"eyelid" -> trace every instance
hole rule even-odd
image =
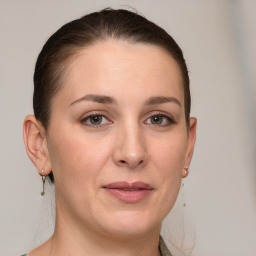
[[[160,116],[168,119],[169,123],[170,124],[164,124],[166,125],[160,124],[150,124],[148,125],[163,127],[169,126],[177,123],[176,121],[171,114],[167,113],[163,111],[164,112],[160,111],[155,111],[157,112],[150,113],[146,118],[144,122],[145,123],[148,119],[153,117],[156,116]]]
[[[89,127],[95,128],[99,128],[103,126],[105,126],[109,124],[111,124],[114,122],[105,114],[101,112],[106,112],[104,111],[92,111],[90,112],[89,112],[85,114],[79,119],[81,124],[82,124]],[[108,123],[106,124],[92,125],[94,124],[87,124],[84,122],[90,118],[90,117],[94,117],[92,116],[101,116],[107,120],[108,120]]]

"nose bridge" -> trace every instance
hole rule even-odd
[[[133,120],[129,119],[131,120],[126,120],[119,128],[119,142],[115,151],[115,160],[118,165],[125,165],[129,167],[130,168],[134,168],[138,166],[138,165],[142,165],[146,163],[147,159],[147,155],[145,142],[142,128],[137,121]]]

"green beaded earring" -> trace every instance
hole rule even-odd
[[[46,177],[44,174],[42,177],[43,189],[42,193],[41,191],[41,196],[44,196],[45,194],[45,183]],[[44,171],[44,170],[42,170],[41,172],[43,175]]]

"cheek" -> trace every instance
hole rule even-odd
[[[158,170],[159,185],[159,189],[161,192],[159,203],[160,201],[164,210],[165,209],[167,214],[172,207],[177,197],[180,188],[182,176],[185,160],[187,140],[186,134],[182,133],[175,133],[175,135],[167,136],[165,140],[159,141],[153,145],[151,153],[155,169]]]
[[[181,177],[182,171],[184,167],[185,158],[186,152],[187,141],[186,136],[184,133],[176,133],[162,139],[163,140],[154,141],[153,145],[150,148],[152,149],[151,154],[153,160],[154,158],[154,162],[158,167],[158,169],[162,170],[163,175],[166,176],[174,175],[174,176],[178,175],[178,177]]]
[[[99,143],[91,138],[86,138],[84,134],[74,133],[76,132],[71,133],[63,131],[60,132],[51,137],[49,145],[49,152],[51,161],[52,169],[56,182],[56,186],[59,182],[59,186],[63,186],[63,185],[81,189],[80,182],[83,187],[93,186],[101,168],[104,164],[108,154],[108,147],[104,147],[104,141]]]

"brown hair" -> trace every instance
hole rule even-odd
[[[136,13],[122,9],[116,10],[108,8],[101,11],[92,13],[70,22],[64,25],[49,38],[43,47],[38,57],[35,68],[34,77],[34,88],[33,105],[35,117],[40,121],[47,131],[50,120],[51,108],[51,101],[53,97],[60,89],[65,78],[65,72],[70,61],[74,58],[81,48],[91,45],[96,42],[105,41],[110,38],[120,40],[124,40],[133,43],[141,43],[160,46],[168,52],[176,61],[180,68],[183,81],[184,93],[185,116],[188,127],[189,122],[191,102],[189,84],[189,80],[188,71],[182,51],[175,41],[166,31],[144,17]]]

